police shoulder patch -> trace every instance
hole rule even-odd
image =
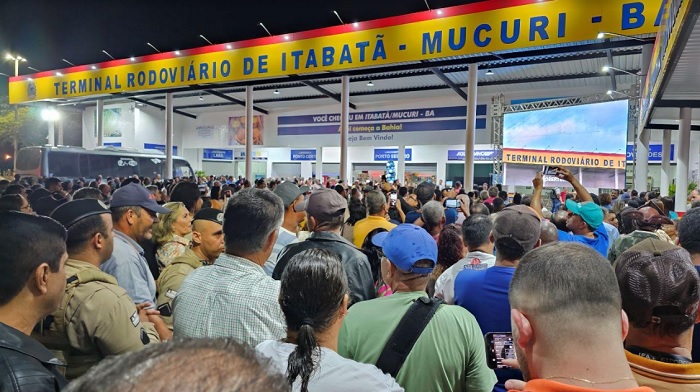
[[[170,289],[165,293],[166,298],[174,299],[176,297],[177,293],[177,291]]]
[[[140,324],[140,318],[137,310],[130,318],[131,322],[135,328],[136,327]]]

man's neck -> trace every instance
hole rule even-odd
[[[123,224],[120,222],[114,222],[114,226],[113,227],[115,231],[118,231],[128,237],[135,241],[136,241],[132,235],[130,226],[127,224]]]
[[[574,232],[574,234],[583,236],[589,238],[596,238],[596,237],[595,233],[587,230],[583,230],[579,232]]]
[[[548,379],[568,385],[605,390],[616,390],[634,388],[638,386],[631,371],[623,350],[619,349],[622,342],[618,340],[601,338],[603,334],[589,339],[572,339],[577,342],[584,341],[588,343],[584,345],[573,343],[567,345],[570,347],[550,347],[546,349],[535,350],[531,355],[532,360],[540,363],[535,365],[536,371],[532,378]]]
[[[691,259],[694,265],[696,266],[700,266],[700,253],[696,253],[698,254],[691,254]]]
[[[519,265],[519,260],[510,260],[502,259],[497,257],[497,258],[494,265],[496,266],[509,267],[515,268]]]
[[[197,256],[200,260],[204,260],[209,264],[213,264],[215,260],[212,260],[203,254],[202,247],[200,246],[192,246],[191,249]]]
[[[482,244],[482,245],[468,250],[469,253],[474,252],[479,252],[491,255],[493,254],[494,245],[492,244]]]
[[[227,251],[226,253],[232,256],[246,259],[262,267],[265,263],[269,257],[269,253],[266,258],[262,253],[246,254],[237,254],[230,252]]]
[[[635,346],[645,349],[659,352],[669,354],[679,355],[687,358],[691,358],[693,327],[679,335],[662,337],[657,335],[649,335],[643,330],[630,326],[629,332],[625,342],[625,347]]]
[[[296,233],[298,227],[298,223],[296,219],[297,218],[285,216],[284,220],[281,227],[293,233]]]
[[[32,311],[33,307],[22,301],[15,300],[5,305],[0,307],[0,322],[20,331],[26,335],[30,335],[34,327],[43,316],[36,314]]]
[[[69,253],[69,259],[77,260],[85,262],[95,266],[99,268],[104,261],[100,259],[99,255],[94,252],[78,252],[76,253]]]
[[[338,228],[330,230],[323,229],[319,230],[313,230],[314,233],[323,233],[325,232],[329,233],[333,233],[339,235],[341,234],[341,231],[342,227],[338,227]]]

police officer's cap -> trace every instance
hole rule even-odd
[[[59,222],[67,229],[79,221],[88,217],[101,214],[110,214],[109,208],[101,201],[93,199],[80,199],[65,203],[54,210],[51,217]]]
[[[214,222],[219,224],[223,224],[223,218],[224,212],[218,209],[210,208],[205,208],[198,211],[194,216],[194,220],[206,220]]]

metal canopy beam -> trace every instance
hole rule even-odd
[[[165,106],[134,97],[128,99],[137,102],[157,108],[161,110],[165,110],[166,108]],[[197,116],[192,114],[180,111],[181,110],[174,109],[173,112],[196,120]]]
[[[342,102],[341,98],[339,94],[335,94],[329,91],[315,83],[307,81],[301,81],[302,84],[311,88],[330,98],[331,98],[338,102]],[[349,107],[353,109],[356,109],[356,105],[351,102],[350,101],[349,106]]]
[[[678,100],[668,99],[666,100],[660,100],[656,102],[655,107],[658,108],[680,108],[684,107],[695,108],[700,108],[700,100]]]
[[[431,68],[431,71],[456,93],[466,101],[468,101],[468,95],[448,77],[440,70],[437,68]]]
[[[245,101],[235,98],[212,89],[207,89],[203,91],[220,98],[228,101],[245,107]],[[269,111],[255,105],[252,107],[257,111],[264,114],[269,114]]]
[[[645,129],[662,130],[678,130],[679,126],[678,123],[674,124],[656,124],[652,123],[645,126]],[[691,125],[691,131],[700,131],[700,125]]]
[[[611,80],[612,89],[613,91],[617,91],[616,75],[616,70],[610,68],[609,72]],[[611,49],[607,49],[606,52],[607,61],[607,65],[612,66],[614,66],[613,61],[613,59]]]

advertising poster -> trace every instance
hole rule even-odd
[[[246,145],[246,140],[245,134],[246,128],[246,116],[234,116],[228,118],[228,136],[227,145],[231,146],[238,145]],[[264,123],[262,115],[255,115],[253,118],[253,145],[263,145]]]

